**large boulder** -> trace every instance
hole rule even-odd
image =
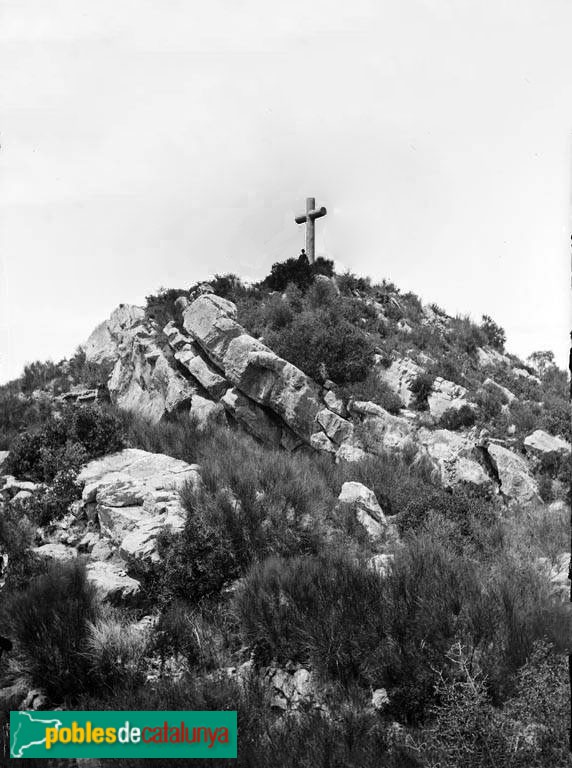
[[[394,361],[390,366],[386,368],[379,363],[376,366],[376,371],[378,378],[386,384],[394,393],[398,395],[404,404],[409,407],[415,397],[411,391],[410,387],[415,378],[423,372],[423,368],[409,358],[401,358]]]
[[[354,513],[357,520],[362,525],[373,540],[383,539],[387,542],[396,539],[397,535],[394,527],[386,518],[373,492],[360,482],[350,481],[344,483],[338,498],[339,503],[346,506]]]
[[[156,454],[136,449],[127,449],[88,463],[77,478],[84,486],[82,496],[84,504],[95,506],[100,529],[114,547],[118,548],[119,554],[127,559],[157,560],[156,545],[157,536],[163,529],[180,530],[184,525],[186,515],[180,499],[180,491],[187,482],[196,487],[199,482],[198,467],[162,454]]]
[[[440,474],[442,483],[449,487],[462,483],[494,489],[494,481],[482,465],[475,451],[475,444],[470,438],[446,429],[430,430],[422,427],[417,434],[417,440],[438,469]]]
[[[504,496],[516,502],[524,507],[528,507],[543,504],[538,491],[538,486],[524,457],[518,455],[506,447],[493,443],[488,446],[488,453],[495,465],[500,483],[500,488]]]
[[[83,346],[88,361],[113,366],[113,370],[107,385],[112,401],[124,409],[133,411],[153,421],[157,421],[167,414],[189,403],[196,388],[177,369],[176,364],[157,342],[157,329],[146,317],[144,309],[133,305],[120,305],[104,323],[97,327]]]
[[[189,405],[197,388],[178,371],[152,339],[138,339],[125,349],[123,354],[116,362],[108,383],[109,392],[113,402],[123,409],[133,411],[154,422],[158,421],[165,415]]]
[[[88,581],[94,585],[101,599],[115,605],[136,602],[141,588],[139,582],[128,575],[122,565],[116,562],[88,562],[87,575]]]
[[[452,409],[457,410],[464,406],[470,405],[466,399],[467,389],[453,382],[440,377],[436,377],[430,394],[427,399],[429,410],[432,416],[438,419],[448,410]]]
[[[524,439],[524,444],[526,451],[532,455],[542,459],[550,457],[561,457],[570,455],[571,451],[570,443],[560,437],[555,437],[540,429],[538,429]]]
[[[184,327],[228,381],[255,402],[272,410],[298,435],[309,443],[313,432],[318,431],[314,420],[322,406],[317,385],[299,369],[279,357],[262,343],[248,334],[236,320],[236,308],[234,304],[213,294],[205,294],[196,299],[184,312]]]

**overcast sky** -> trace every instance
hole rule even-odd
[[[552,348],[564,366],[570,321],[570,196],[572,116],[572,0],[93,0],[0,0],[0,381],[17,376],[27,361],[68,356],[120,302],[140,303],[159,287],[185,287],[211,274],[231,271],[254,280],[265,276],[273,262],[298,254],[305,235],[293,220],[309,195],[328,208],[328,216],[317,223],[317,253],[336,259],[357,273],[388,279],[453,313],[490,314],[507,330],[509,349],[523,356],[536,349]]]

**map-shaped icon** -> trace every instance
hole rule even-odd
[[[28,756],[24,752],[31,747],[40,746],[46,743],[46,728],[49,727],[58,729],[62,724],[61,720],[43,718],[41,712],[31,714],[31,713],[23,711],[20,712],[13,712],[11,718],[11,758],[23,758]]]

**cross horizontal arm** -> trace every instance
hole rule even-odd
[[[295,221],[297,224],[301,224],[306,223],[307,219],[306,214],[295,217]]]
[[[310,219],[314,220],[321,217],[325,216],[327,213],[327,211],[325,207],[321,207],[320,209],[315,209],[308,212],[307,215]]]

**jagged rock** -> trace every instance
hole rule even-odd
[[[124,561],[128,563],[134,560],[158,562],[160,558],[157,549],[157,539],[160,533],[165,529],[166,525],[165,521],[162,516],[158,516],[144,520],[137,525],[136,529],[126,535],[121,542],[119,550],[119,555]],[[174,531],[180,531],[184,526],[184,518],[178,518],[180,519],[172,518],[169,528]]]
[[[509,403],[516,399],[516,395],[507,388],[499,384],[491,378],[487,378],[483,383],[483,388],[490,391],[494,391],[499,394]]]
[[[335,392],[330,389],[325,393],[323,398],[325,403],[329,409],[338,415],[342,417],[346,417],[346,409],[343,401]]]
[[[354,429],[352,424],[337,414],[327,409],[323,409],[316,415],[316,420],[330,439],[339,445],[351,439]]]
[[[384,382],[396,394],[397,394],[405,405],[409,406],[413,400],[414,396],[410,389],[410,385],[417,376],[424,371],[422,368],[409,358],[402,358],[395,361],[386,369],[381,363],[381,359],[378,355],[378,361],[376,367],[376,373],[380,380]]]
[[[108,384],[109,393],[113,402],[123,409],[133,411],[154,422],[158,421],[166,414],[177,410],[190,403],[196,388],[173,367],[160,349],[144,344],[133,343],[131,347],[122,357],[117,360]],[[152,349],[154,355],[148,356]]]
[[[406,418],[393,415],[378,405],[367,401],[353,401],[348,404],[348,409],[352,415],[361,417],[362,433],[360,439],[364,443],[360,447],[371,453],[378,453],[385,450],[401,450],[410,439],[414,430],[411,422]]]
[[[81,554],[91,553],[94,548],[98,543],[102,541],[101,536],[97,532],[93,531],[87,531],[81,539],[76,545],[77,552]]]
[[[318,451],[327,452],[334,454],[337,452],[337,445],[323,432],[317,432],[311,435],[310,442],[311,447]]]
[[[95,503],[100,529],[125,557],[139,557],[143,559],[156,559],[156,537],[163,529],[179,530],[184,526],[185,512],[179,499],[179,490],[189,481],[194,487],[199,483],[198,467],[162,454],[155,454],[136,449],[128,449],[88,463],[78,477],[78,482],[84,485],[82,497],[85,503]],[[96,557],[95,546],[91,553],[92,559]]]
[[[116,563],[112,562],[103,562],[96,561],[87,564],[87,579],[96,587],[101,599],[112,604],[127,603],[133,602],[137,597],[141,588],[140,583],[136,580],[130,577],[122,567]]]
[[[555,437],[540,429],[538,429],[524,439],[524,445],[527,452],[542,458],[553,456],[565,456],[571,454],[571,447],[569,443],[560,437]]]
[[[55,560],[64,561],[75,559],[77,556],[77,551],[73,548],[62,543],[52,542],[31,549],[36,554],[41,557]]]
[[[223,404],[219,402],[214,402],[195,393],[192,400],[189,414],[190,418],[195,422],[202,431],[217,423],[222,424],[225,420],[225,410]]]
[[[121,304],[111,315],[108,319],[99,325],[92,333],[83,347],[88,361],[98,363],[114,363],[121,355],[123,350],[145,320],[145,313],[143,308],[127,304]]]
[[[163,329],[163,333],[167,338],[171,347],[174,351],[179,351],[190,345],[192,341],[189,337],[182,333],[179,328],[175,325],[174,321],[170,321]]]
[[[311,672],[304,668],[296,668],[291,662],[286,669],[271,667],[260,670],[263,678],[271,688],[272,692],[271,707],[282,710],[297,709],[316,703],[316,687]]]
[[[543,504],[538,492],[538,486],[530,471],[526,460],[503,446],[491,442],[488,448],[488,452],[495,464],[500,482],[500,489],[505,496],[514,500],[525,507]]]
[[[230,415],[252,435],[264,443],[271,446],[277,446],[281,443],[282,431],[279,425],[268,415],[264,409],[255,403],[234,387],[229,389],[221,399],[221,403]]]
[[[394,527],[389,522],[385,516],[373,492],[369,488],[358,482],[350,481],[343,484],[338,500],[341,504],[346,505],[354,512],[357,519],[366,530],[372,539],[394,539],[396,535]]]
[[[227,389],[229,385],[225,378],[215,371],[213,366],[202,358],[199,353],[197,344],[192,344],[174,353],[175,358],[189,373],[208,393],[212,397],[216,399],[222,396]]]
[[[464,406],[471,405],[466,399],[467,389],[459,385],[440,377],[436,377],[430,394],[427,400],[431,417],[440,418],[444,412],[450,409],[457,410]]]
[[[426,451],[429,457],[433,460],[441,475],[441,480],[445,486],[453,486],[459,483],[466,483],[478,486],[494,486],[494,481],[479,462],[475,453],[475,446],[471,439],[460,434],[446,429],[431,430],[422,427],[417,434],[417,439],[419,443]]]
[[[279,416],[297,434],[308,442],[313,432],[316,414],[322,408],[317,385],[297,368],[276,355],[266,346],[248,334],[236,321],[236,308],[233,303],[209,293],[198,298],[184,312],[184,327],[201,347],[210,359],[231,383],[243,393],[260,405],[266,406]]]

